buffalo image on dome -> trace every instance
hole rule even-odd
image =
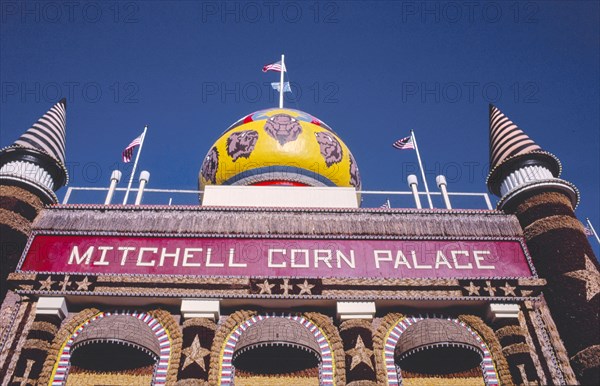
[[[219,158],[219,153],[216,147],[213,147],[206,156],[201,168],[201,177],[204,179],[213,183],[216,183],[216,175],[218,166]]]
[[[336,163],[338,163],[342,160],[343,152],[340,144],[337,140],[327,133],[323,132],[317,132],[315,134],[317,142],[319,143],[321,155],[323,156],[328,167]],[[354,160],[350,159],[351,165]]]
[[[268,118],[264,126],[264,130],[272,137],[278,141],[282,146],[289,142],[296,140],[302,131],[302,127],[295,118],[287,114],[277,114]]]
[[[232,159],[234,161],[241,157],[248,158],[254,149],[255,146],[258,139],[258,132],[253,130],[246,130],[248,131],[235,132],[230,135],[227,140],[227,153]]]
[[[353,155],[350,152],[349,156],[350,164],[350,185],[351,185],[360,189],[360,173],[357,165]]]

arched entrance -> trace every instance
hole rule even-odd
[[[406,386],[422,384],[462,385],[498,385],[498,379],[489,350],[479,335],[463,322],[457,319],[447,318],[425,318],[419,316],[403,318],[395,324],[386,337],[384,353],[384,361],[386,368],[388,385],[402,385]]]
[[[220,371],[220,385],[227,386],[233,385],[240,386],[261,384],[272,381],[276,377],[280,383],[308,386],[319,385],[334,385],[335,371],[332,349],[324,334],[313,322],[301,316],[285,315],[281,316],[269,315],[259,315],[251,318],[240,324],[229,336],[224,346]]]
[[[168,334],[159,321],[147,313],[134,311],[119,311],[115,312],[101,312],[77,327],[71,336],[63,345],[52,375],[51,381],[53,386],[66,386],[88,384],[117,385],[129,384],[144,385],[164,385],[169,364],[171,346]]]

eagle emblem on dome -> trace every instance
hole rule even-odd
[[[268,118],[265,124],[264,129],[266,133],[279,142],[282,146],[291,141],[295,141],[302,132],[302,128],[298,120],[287,114],[277,114]]]
[[[226,149],[228,154],[232,158],[234,162],[239,158],[243,157],[248,158],[254,149],[259,135],[257,131],[253,130],[244,130],[246,131],[235,132],[230,135],[227,139]]]
[[[342,159],[343,153],[342,148],[338,140],[334,137],[328,133],[324,132],[315,132],[316,139],[320,147],[320,152],[322,156],[323,156],[328,167],[336,163],[339,163]]]
[[[219,154],[217,148],[213,147],[209,152],[206,157],[202,165],[201,172],[202,177],[206,180],[212,183],[216,183],[216,176],[218,165],[218,160]]]

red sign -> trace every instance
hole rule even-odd
[[[103,274],[111,273],[126,274],[224,276],[319,277],[402,278],[460,278],[531,277],[532,273],[521,243],[517,241],[382,240],[331,239],[184,238],[153,237],[35,235],[19,270],[26,271]]]

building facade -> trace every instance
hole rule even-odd
[[[559,178],[562,167],[557,157],[543,150],[496,107],[490,106],[490,172],[487,182],[490,192],[500,197],[497,210],[360,208],[360,173],[351,151],[328,125],[307,113],[289,109],[269,109],[250,114],[230,126],[208,151],[199,172],[200,206],[117,205],[59,205],[54,192],[68,182],[65,166],[66,102],[58,102],[13,144],[0,152],[0,224],[2,248],[2,288],[0,373],[3,385],[350,385],[431,385],[599,384],[600,360],[599,303],[600,281],[598,262],[573,211],[580,197],[575,186]]]

